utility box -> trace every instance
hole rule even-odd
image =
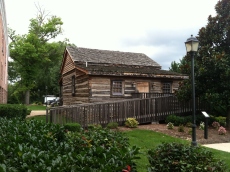
[[[205,123],[204,134],[204,138],[207,139],[208,137],[208,119],[211,117],[204,111],[202,111],[203,116],[204,114],[205,119]]]

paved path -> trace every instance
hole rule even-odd
[[[215,149],[223,151],[228,152],[230,153],[230,143],[218,143],[216,144],[206,144],[201,146],[203,146]]]
[[[32,111],[31,111],[30,115],[26,116],[28,117],[40,115],[46,115],[46,110],[35,110],[37,111],[34,110]]]

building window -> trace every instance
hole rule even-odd
[[[171,83],[163,83],[163,88],[162,89],[163,93],[171,93]]]
[[[72,95],[75,95],[75,76],[72,76],[72,83],[71,87],[72,91]]]
[[[112,95],[118,96],[123,95],[123,82],[121,81],[112,81],[111,92],[112,90]]]

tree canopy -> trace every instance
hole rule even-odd
[[[59,70],[63,52],[65,47],[67,44],[67,40],[56,42],[50,42],[55,38],[62,33],[62,27],[63,23],[59,17],[54,16],[50,16],[43,11],[38,7],[38,13],[36,17],[31,19],[30,22],[28,34],[22,35],[17,35],[14,30],[10,29],[8,31],[11,42],[9,46],[10,52],[10,56],[12,60],[9,63],[9,79],[12,87],[16,87],[13,89],[9,89],[13,92],[9,92],[9,100],[16,100],[10,98],[12,96],[18,96],[23,94],[25,99],[24,103],[29,104],[30,102],[30,97],[32,97],[33,101],[38,100],[42,101],[42,95],[45,95],[46,93],[45,87],[48,87],[47,93],[57,95],[59,92],[58,86],[59,74]],[[22,103],[24,100],[17,98],[18,102],[16,103]]]
[[[199,42],[199,48],[195,60],[195,78],[196,96],[201,97],[210,103],[212,108],[212,113],[216,112],[220,116],[227,116],[226,123],[227,121],[227,127],[230,128],[230,88],[229,90],[230,82],[230,12],[230,0],[221,0],[217,2],[215,7],[217,15],[215,16],[209,16],[207,25],[199,30],[198,38]],[[182,83],[180,88],[178,92],[178,96],[185,98],[191,97],[191,81],[187,80]],[[180,66],[185,70],[183,72],[190,74],[190,57],[185,55],[184,59],[188,62]]]

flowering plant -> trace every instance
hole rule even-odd
[[[167,128],[169,129],[173,129],[174,128],[174,124],[170,122],[167,124]]]
[[[200,130],[204,130],[205,126],[204,122],[201,121],[199,128]]]
[[[122,172],[131,172],[131,168],[128,164],[126,168],[127,169],[123,169]]]
[[[219,122],[215,121],[212,123],[212,125],[215,129],[219,129],[220,125]]]
[[[131,128],[136,128],[138,126],[139,122],[134,118],[127,118],[125,122],[125,126]]]
[[[220,126],[218,130],[219,135],[225,135],[227,131],[226,130],[224,127]]]

